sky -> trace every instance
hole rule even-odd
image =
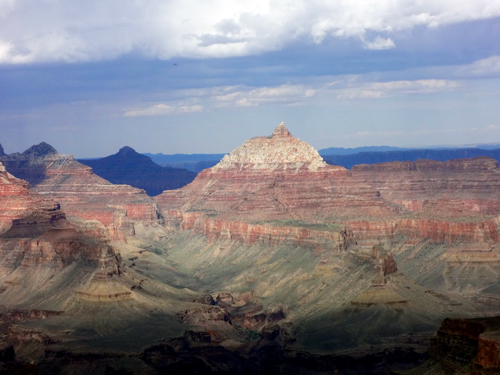
[[[0,0],[0,141],[6,153],[19,152],[45,140],[60,152],[78,157],[98,157],[114,154],[125,144],[141,152],[172,154],[177,153],[228,153],[251,137],[271,134],[275,126],[284,121],[292,134],[317,148],[385,145],[407,147],[500,143],[500,0],[253,0],[185,0],[181,1],[139,0]]]

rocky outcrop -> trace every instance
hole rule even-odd
[[[138,153],[130,147],[126,146],[120,149],[118,153],[110,156],[98,159],[83,159],[77,160],[81,163],[91,167],[93,172],[114,184],[126,184],[137,188],[144,189],[149,196],[156,196],[166,190],[178,189],[188,184],[196,177],[196,173],[184,169],[167,167],[162,167],[155,163],[147,156]]]
[[[271,136],[252,138],[224,158],[215,167],[202,171],[191,184],[179,190],[167,191],[154,198],[163,212],[174,207],[183,211],[202,212],[215,215],[222,219],[249,221],[261,221],[290,219],[313,220],[322,220],[326,218],[372,216],[390,216],[395,214],[394,208],[386,203],[374,189],[353,179],[350,171],[342,167],[328,166],[312,147],[292,136],[282,123]]]
[[[445,319],[442,323],[436,335],[431,341],[430,355],[433,361],[418,368],[412,370],[411,374],[430,374],[437,371],[442,368],[448,369],[448,374],[453,374],[482,375],[500,373],[500,317],[492,317],[490,318],[466,319]]]
[[[11,227],[12,221],[26,214],[36,206],[36,203],[30,195],[28,190],[30,185],[25,181],[16,178],[6,171],[5,167],[0,162],[0,234]]]
[[[0,190],[2,197],[0,205],[4,208],[0,217],[5,231],[0,236],[0,259],[2,266],[14,269],[18,267],[27,268],[43,264],[58,268],[61,268],[76,259],[81,258],[92,261],[97,265],[102,256],[117,257],[103,228],[99,228],[92,225],[81,227],[66,220],[66,215],[59,204],[45,198],[39,194],[29,191],[27,183],[12,176],[4,170],[0,170]]]
[[[413,243],[429,240],[436,243],[478,242],[492,244],[499,242],[497,219],[486,217],[500,214],[500,170],[495,159],[483,157],[442,162],[427,160],[354,166],[351,171],[341,167],[325,165],[318,153],[310,146],[292,136],[284,124],[280,124],[271,136],[252,138],[224,158],[215,167],[202,171],[191,184],[181,189],[165,192],[155,198],[169,226],[199,231],[212,239],[233,239],[245,242],[265,241],[272,245],[294,237],[296,243],[315,243],[329,237],[322,231],[311,230],[315,224],[333,222],[351,234],[351,238],[333,239],[343,248],[354,243],[370,247],[379,243],[401,239]],[[285,221],[292,223],[286,227],[278,224]]]
[[[271,246],[275,246],[280,243],[285,243],[296,246],[315,247],[319,246],[323,247],[327,247],[331,250],[336,251],[345,250],[350,244],[355,243],[353,236],[347,237],[347,229],[339,230],[317,230],[301,227],[299,223],[287,226],[279,226],[279,224],[252,224],[242,221],[233,221],[207,217],[204,213],[196,212],[183,212],[179,210],[168,210],[165,217],[167,225],[171,228],[175,228],[184,230],[191,229],[206,236],[210,241],[219,240],[233,240],[242,242],[246,244],[261,243]]]
[[[326,167],[326,164],[316,150],[306,143],[301,141],[293,137],[282,121],[269,137],[256,137],[247,141],[241,146],[222,159],[214,168],[219,169],[228,169],[237,168],[244,164],[251,164],[253,169],[265,169],[272,170],[280,166],[280,164],[286,164],[288,169],[299,169],[302,165],[307,164],[307,168],[314,171],[321,167]]]
[[[12,310],[5,313],[0,313],[0,322],[5,323],[13,323],[36,319],[44,319],[51,316],[56,316],[60,315],[64,313],[64,311],[59,311],[43,310],[34,309],[30,310]]]
[[[24,218],[15,220],[11,228],[0,236],[0,259],[3,266],[13,269],[19,267],[28,268],[40,265],[46,265],[52,267],[61,268],[80,258],[93,262],[96,267],[100,266],[103,259],[108,259],[109,265],[113,265],[118,270],[121,260],[106,237],[97,238],[93,233],[86,233],[84,229],[67,222],[63,213],[58,210],[50,212],[39,210]]]
[[[365,183],[381,193],[382,197],[401,206],[402,211],[417,212],[428,217],[455,217],[493,215],[500,213],[500,198],[497,193],[500,186],[500,171],[496,160],[486,157],[479,157],[472,159],[459,159],[442,162],[430,160],[420,160],[413,162],[397,162],[366,165],[357,165],[352,168],[352,176],[361,183]]]
[[[217,321],[231,323],[230,318],[228,311],[223,308],[219,306],[208,306],[206,307],[199,307],[181,311],[177,314],[179,322],[183,323],[188,324],[198,325],[209,321]]]
[[[493,158],[500,162],[500,149],[488,150],[477,148],[445,149],[447,150],[429,149],[399,150],[382,150],[385,146],[381,146],[381,151],[364,151],[359,147],[360,152],[344,155],[340,154],[334,155],[340,150],[320,150],[320,152],[326,162],[332,165],[340,165],[349,169],[357,165],[363,164],[386,163],[398,161],[417,161],[421,159],[444,161],[455,159],[470,158],[474,158],[480,156],[485,156]]]
[[[0,161],[4,163],[6,169],[18,178],[23,178],[30,182],[32,190],[49,199],[59,202],[66,214],[80,217],[86,220],[97,220],[112,230],[119,231],[121,223],[127,223],[122,219],[125,217],[133,221],[156,222],[159,216],[156,206],[150,197],[142,190],[126,185],[114,185],[93,173],[91,168],[75,161],[72,156],[60,154],[49,145],[42,143],[32,147],[21,154],[16,154],[0,157]],[[130,229],[125,225],[124,232]]]

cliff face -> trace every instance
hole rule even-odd
[[[471,375],[496,374],[500,372],[500,317],[465,319],[444,319],[436,335],[431,341],[430,355],[433,361],[409,372],[414,375],[438,373]],[[442,372],[444,368],[447,372]]]
[[[176,207],[184,211],[194,211],[215,214],[220,218],[233,220],[260,221],[291,219],[310,220],[339,217],[368,216],[392,216],[395,210],[385,202],[374,189],[353,179],[350,171],[342,167],[328,166],[311,146],[293,137],[284,125],[280,125],[271,136],[252,138],[224,158],[214,167],[201,172],[191,184],[179,190],[167,191],[154,199],[163,211]]]
[[[500,187],[500,171],[496,160],[485,157],[478,157],[473,159],[461,159],[442,162],[429,160],[419,160],[415,162],[398,162],[367,165],[357,165],[352,168],[352,174],[355,179],[370,186],[380,192],[381,197],[401,206],[402,210],[413,212],[419,212],[428,217],[455,217],[493,215],[500,213],[500,198],[497,192]]]
[[[0,162],[0,233],[6,230],[11,226],[12,220],[21,216],[34,206],[33,200],[28,193],[29,184],[25,181],[16,178],[6,171],[4,166]]]
[[[499,241],[499,227],[497,221],[487,216],[500,214],[500,170],[496,161],[486,157],[441,162],[428,160],[412,162],[399,162],[354,166],[351,171],[339,166],[328,166],[311,146],[293,137],[284,125],[280,125],[271,136],[252,138],[224,158],[214,167],[201,172],[191,184],[181,189],[165,192],[154,199],[166,216],[169,209],[177,209],[185,213],[197,213],[189,216],[189,220],[199,220],[207,223],[198,225],[212,228],[214,219],[261,224],[271,223],[278,226],[280,221],[294,222],[299,227],[304,223],[308,224],[333,222],[351,229],[357,241],[368,245],[389,241],[401,235],[413,243],[429,239],[435,243],[478,242],[493,245]]]
[[[8,173],[0,165],[0,186],[2,211],[1,217],[3,228],[0,238],[0,266],[10,269],[21,267],[27,268],[43,264],[58,268],[60,268],[76,259],[82,258],[93,262],[97,265],[102,257],[117,257],[103,229],[95,228],[88,230],[68,222],[59,204],[45,198],[39,194],[30,192],[27,188],[28,183],[14,177]]]
[[[138,153],[130,147],[123,147],[118,153],[101,159],[85,160],[79,160],[79,162],[91,167],[96,174],[104,178],[114,184],[127,184],[145,190],[148,195],[153,196],[160,194],[165,190],[178,189],[188,184],[196,177],[196,173],[183,169],[162,167],[153,162],[149,157]]]
[[[365,164],[386,163],[404,161],[417,161],[420,159],[427,159],[441,161],[466,158],[474,158],[480,156],[490,157],[500,162],[500,149],[491,150],[487,150],[476,148],[465,149],[437,150],[430,149],[412,150],[398,150],[378,151],[362,152],[346,155],[330,155],[328,150],[324,150],[321,154],[326,162],[333,165],[340,165],[350,169],[356,165]]]
[[[32,147],[23,153],[0,157],[7,170],[17,177],[24,178],[30,182],[31,189],[43,196],[60,203],[63,210],[69,215],[77,216],[87,220],[96,219],[106,226],[115,226],[121,223],[123,217],[133,220],[137,220],[149,222],[158,220],[158,214],[155,203],[144,191],[127,185],[114,185],[93,173],[91,168],[75,161],[72,156],[59,154],[50,145],[42,144]]]

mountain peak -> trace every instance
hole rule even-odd
[[[281,122],[274,130],[271,136],[272,137],[279,136],[292,137],[292,135],[285,125],[284,122]]]
[[[31,146],[31,147],[22,153],[23,156],[33,158],[42,158],[51,155],[57,155],[58,151],[46,142],[41,142],[40,144]]]
[[[132,148],[128,146],[126,146],[122,147],[119,151],[118,154],[125,154],[136,153],[136,151]]]
[[[212,168],[219,169],[228,169],[244,165],[248,165],[255,169],[266,169],[273,170],[286,165],[286,169],[296,170],[305,165],[309,170],[317,170],[317,168],[326,166],[326,164],[318,153],[313,147],[297,138],[293,137],[286,127],[283,122],[276,127],[272,135],[267,137],[256,137],[248,140],[241,146],[234,150],[228,155],[224,156],[220,163]]]
[[[0,145],[0,156],[4,156],[5,155],[4,150],[1,144]]]

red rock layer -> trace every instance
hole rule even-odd
[[[358,241],[375,241],[391,239],[398,235],[404,236],[412,242],[424,240],[429,240],[433,242],[440,242],[451,243],[456,242],[483,243],[491,245],[500,242],[500,223],[498,218],[473,221],[451,221],[427,219],[405,219],[382,221],[384,220],[372,221],[368,220],[352,221],[344,221],[343,223],[352,230]]]
[[[109,240],[103,230],[93,226],[82,228],[68,222],[64,213],[58,204],[28,190],[28,183],[12,176],[0,168],[1,218],[5,232],[0,235],[0,264],[4,267],[12,268],[21,267],[30,267],[42,264],[59,267],[81,258],[92,261],[97,265],[102,263],[102,259],[114,258],[117,263],[119,255],[115,254],[114,250],[109,244]]]
[[[192,213],[184,213],[179,210],[169,210],[168,213],[169,220],[167,225],[185,230],[186,229],[191,229],[206,236],[210,240],[234,240],[249,244],[260,242],[270,246],[274,246],[280,243],[285,243],[293,245],[307,246],[314,247],[318,246],[325,247],[325,240],[329,242],[332,250],[340,250],[344,249],[349,245],[350,241],[349,237],[342,231],[328,231],[314,230],[292,226],[275,226],[267,224],[261,225],[238,221],[232,221],[206,217],[204,214],[196,212]]]
[[[431,342],[431,346],[430,355],[436,360],[443,363],[446,367],[455,368],[462,371],[460,373],[473,375],[492,374],[500,373],[500,317],[492,317],[494,318],[472,319],[445,319],[442,323],[435,338]],[[471,372],[463,372],[467,368],[471,368]]]
[[[482,157],[441,162],[426,160],[411,162],[398,162],[356,166],[350,171],[342,167],[325,165],[314,149],[292,136],[282,123],[270,137],[253,138],[227,156],[215,167],[202,171],[191,184],[181,189],[166,192],[154,198],[167,220],[172,208],[181,210],[184,229],[193,227],[193,223],[203,214],[207,217],[198,221],[199,231],[210,237],[223,236],[222,232],[230,231],[232,238],[239,238],[245,241],[253,237],[252,230],[260,234],[254,236],[260,238],[268,233],[266,227],[246,224],[279,220],[293,220],[311,223],[341,220],[353,233],[356,241],[368,245],[394,238],[398,235],[405,236],[409,241],[416,242],[428,239],[435,242],[478,242],[490,244],[499,242],[499,223],[483,215],[500,215],[500,170],[495,159]]]
[[[419,212],[429,217],[454,217],[488,215],[500,214],[500,171],[497,160],[486,157],[478,157],[473,159],[459,159],[443,162],[428,160],[419,160],[415,162],[396,162],[367,165],[357,165],[352,168],[352,176],[361,183],[365,183],[381,193],[383,198],[400,205],[408,211]]]
[[[46,155],[33,159],[31,155],[18,154],[13,157],[2,157],[7,169],[33,180],[32,189],[42,195],[60,203],[64,211],[69,215],[74,215],[89,220],[94,219],[99,221],[106,226],[113,224],[118,211],[121,216],[126,216],[131,219],[149,222],[158,220],[159,215],[154,201],[142,190],[126,185],[114,185],[94,174],[91,168],[77,162],[71,156],[54,153]]]
[[[320,167],[315,170],[309,170],[309,163],[305,163],[297,167],[281,163],[274,170],[260,169],[254,164],[244,164],[227,169],[212,168],[202,171],[191,184],[179,190],[167,191],[154,198],[162,212],[175,207],[185,211],[196,211],[216,214],[226,219],[261,220],[292,219],[319,219],[340,217],[381,216],[394,216],[394,209],[378,196],[378,192],[351,179],[350,171],[342,167],[330,166]]]
[[[35,204],[28,192],[29,184],[25,181],[16,178],[7,172],[0,162],[0,233],[11,227],[12,220],[20,217],[26,214],[29,210],[33,208]]]

